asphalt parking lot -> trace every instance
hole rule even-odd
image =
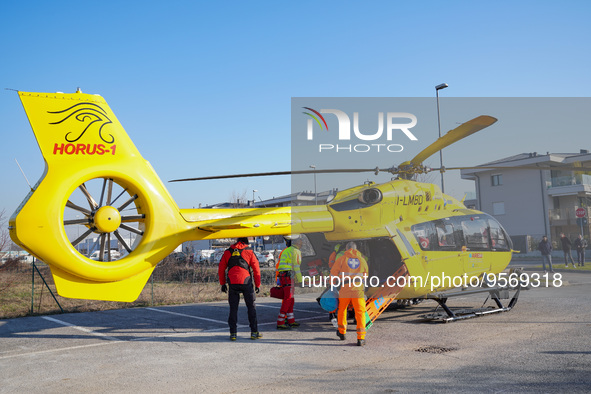
[[[216,392],[293,392],[297,391],[388,392],[472,392],[476,391],[497,392],[590,392],[591,385],[591,274],[563,271],[564,286],[558,287],[542,287],[523,292],[513,311],[452,323],[425,322],[420,316],[433,311],[437,303],[429,300],[413,307],[385,312],[368,332],[366,347],[356,347],[353,325],[346,341],[339,341],[325,313],[318,307],[313,294],[297,295],[295,315],[303,325],[297,330],[275,331],[275,322],[280,301],[262,297],[257,300],[260,328],[265,338],[257,341],[250,340],[245,307],[241,305],[239,320],[239,340],[230,343],[226,323],[228,308],[225,302],[32,317],[0,321],[0,392]],[[453,307],[481,307],[485,296],[458,297],[449,303]]]

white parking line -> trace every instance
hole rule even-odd
[[[164,310],[153,308],[148,307],[144,309],[158,312],[172,314],[170,315],[175,315],[190,318],[212,322],[216,323],[221,324],[227,325],[228,323],[225,321],[216,320],[207,318],[190,315],[175,312]],[[239,327],[248,327],[245,325],[240,325],[240,324],[236,326]]]
[[[304,309],[294,308],[294,311],[301,312],[313,313],[318,314],[322,314],[326,313],[326,312],[306,310]],[[263,304],[257,304],[257,307],[265,307],[269,308],[280,309],[280,306],[269,305]]]
[[[45,316],[41,316],[43,319],[51,321],[59,324],[65,326],[69,327],[94,335],[99,336],[106,339],[114,341],[120,341],[120,339],[110,336],[82,327],[63,321],[51,317]]]
[[[227,326],[225,327],[204,330],[200,332],[194,331],[180,332],[160,335],[152,337],[139,337],[128,340],[122,340],[78,326],[47,316],[41,316],[41,318],[57,323],[61,325],[74,328],[84,332],[99,336],[111,340],[92,344],[81,345],[36,351],[25,353],[6,355],[0,356],[0,360],[21,357],[33,357],[44,354],[68,351],[106,345],[121,342],[146,341],[154,340],[160,338],[167,338],[200,335],[207,333],[228,330]],[[208,320],[225,324],[228,323],[215,320],[177,313],[150,308],[145,308],[159,312],[175,314],[192,318]],[[306,318],[298,319],[298,321],[316,320],[323,316],[315,316]],[[260,323],[257,325],[262,326],[275,325],[276,321]],[[238,327],[249,327],[246,325],[238,325]]]
[[[53,353],[58,352],[67,351],[92,347],[108,345],[117,343],[119,341],[105,341],[97,343],[92,344],[58,348],[31,352],[27,353],[13,354],[4,356],[0,356],[0,360],[13,358],[20,357],[26,357],[28,356],[35,357],[41,354]]]
[[[315,316],[313,317],[297,319],[295,319],[299,322],[302,321],[314,320],[322,318],[322,316]],[[272,322],[262,323],[257,324],[260,326],[271,325],[275,325],[278,323],[275,321]],[[296,328],[295,330],[297,330]]]

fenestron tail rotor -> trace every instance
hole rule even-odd
[[[68,229],[68,237],[72,246],[79,252],[88,255],[91,259],[102,262],[116,261],[120,256],[119,251],[112,250],[111,241],[116,238],[127,253],[131,253],[139,242],[143,234],[145,215],[139,211],[137,201],[139,196],[110,177],[89,180],[79,185],[66,202],[63,225]],[[90,243],[86,239],[91,239]]]

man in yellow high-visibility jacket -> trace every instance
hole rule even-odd
[[[342,244],[338,243],[340,244],[335,245],[334,250],[329,257],[328,266],[329,264],[329,271],[333,266],[337,259],[343,255],[345,251]]]
[[[302,238],[301,237],[292,237],[292,239],[286,239],[287,248],[282,251],[280,259],[277,265],[277,277],[278,285],[283,288],[283,298],[281,307],[277,322],[277,329],[286,329],[298,327],[300,324],[295,321],[295,317],[293,312],[295,300],[294,297],[294,282],[301,283],[302,279],[302,275],[300,270],[301,258],[301,252]]]
[[[365,346],[366,323],[365,320],[366,309],[364,291],[363,276],[368,274],[368,266],[367,262],[363,256],[357,249],[355,242],[347,242],[345,253],[337,259],[331,270],[331,276],[337,276],[343,280],[339,293],[339,303],[337,315],[338,325],[337,336],[344,341],[347,328],[347,309],[349,304],[353,305],[355,312],[355,317],[357,324],[357,346]],[[354,278],[361,277],[361,281]]]

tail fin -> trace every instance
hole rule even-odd
[[[110,164],[120,162],[122,158],[128,158],[141,157],[139,153],[112,112],[103,98],[99,96],[79,93],[69,94],[61,94],[29,93],[19,92],[20,97],[47,165],[77,165],[83,158],[85,166]]]
[[[68,94],[29,93],[18,92],[46,164],[45,172],[10,220],[10,235],[15,242],[51,267],[59,294],[66,297],[122,301],[132,301],[137,298],[156,264],[182,242],[182,232],[187,226],[173,200],[148,162],[144,160],[103,98],[99,96],[80,93]],[[118,261],[93,261],[78,252],[76,245],[80,240],[70,241],[65,226],[73,223],[84,224],[88,229],[84,235],[96,235],[100,243],[102,258],[105,244],[109,247],[111,237],[122,239],[119,230],[131,228],[137,237],[135,245],[125,245],[130,254]],[[87,190],[86,183],[98,178],[103,182],[102,195],[93,197]],[[115,203],[110,193],[114,185],[119,185],[129,196],[126,202]],[[76,204],[68,199],[76,189],[83,192],[89,204]],[[63,216],[66,209],[74,209],[83,219],[69,220]],[[134,205],[137,214],[129,217],[124,212]],[[136,222],[137,227],[130,227],[129,222]]]

